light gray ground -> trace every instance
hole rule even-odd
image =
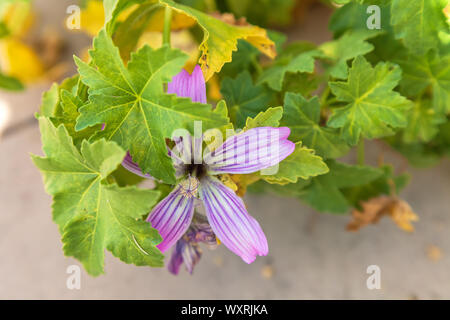
[[[30,161],[29,153],[41,154],[39,129],[35,125],[0,140],[0,299],[22,298],[65,299],[97,298],[102,299],[254,299],[342,299],[377,298],[412,299],[450,298],[450,241],[448,235],[450,228],[450,168],[448,160],[435,168],[426,170],[411,170],[413,177],[412,183],[402,194],[420,216],[414,233],[408,234],[398,229],[389,218],[385,218],[377,226],[370,226],[357,233],[349,233],[344,230],[350,216],[336,216],[317,213],[293,199],[283,199],[272,196],[247,196],[245,200],[249,210],[261,224],[269,240],[270,252],[269,257],[259,258],[251,265],[247,265],[221,245],[216,251],[206,251],[193,276],[183,271],[178,277],[171,276],[165,269],[153,269],[126,265],[107,253],[106,262],[106,275],[91,279],[83,270],[80,290],[66,289],[67,267],[78,262],[63,256],[59,234],[50,214],[50,197],[44,192],[40,174]],[[33,114],[37,110],[41,93],[48,85],[29,88],[25,93],[18,94],[0,93],[0,99],[9,103],[14,119],[10,125]],[[305,25],[294,38],[321,41],[328,36],[319,32],[326,27],[326,11],[319,9],[313,11],[322,19],[308,18]],[[43,7],[51,7],[52,11],[42,10],[42,14],[50,23],[63,15],[68,1],[36,1]],[[368,290],[366,286],[366,268],[374,263],[381,268],[381,290]],[[427,251],[431,245],[438,247],[443,257],[436,262],[428,257]]]

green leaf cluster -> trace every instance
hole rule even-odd
[[[183,129],[193,132],[195,122],[201,121],[205,137],[211,128],[236,133],[258,127],[288,127],[296,150],[276,167],[244,177],[232,175],[230,181],[238,181],[244,190],[251,182],[250,190],[270,192],[299,199],[319,211],[340,214],[361,206],[361,202],[383,194],[396,196],[408,182],[408,174],[398,175],[390,165],[369,166],[364,160],[366,140],[383,140],[409,159],[412,164],[431,165],[450,153],[450,27],[444,12],[448,0],[333,0],[335,11],[328,24],[334,38],[319,45],[304,41],[288,41],[285,34],[264,29],[235,18],[246,17],[251,23],[267,26],[288,24],[294,3],[289,0],[211,2],[158,0],[104,0],[105,26],[95,38],[87,62],[75,57],[78,74],[52,86],[44,95],[38,115],[45,157],[33,156],[33,160],[42,173],[47,192],[53,196],[53,217],[61,232],[64,252],[80,260],[91,275],[104,273],[104,249],[127,263],[156,267],[163,265],[163,256],[156,247],[162,238],[144,219],[155,203],[170,192],[178,177],[167,151],[174,130]],[[166,43],[160,46],[138,45],[149,23],[167,8],[191,22],[189,30],[198,47],[198,56],[192,57]],[[184,68],[190,69],[192,60],[201,64],[210,97],[216,104],[201,104],[166,92],[168,82]],[[143,179],[119,166],[128,151],[144,173],[155,177],[154,189],[140,189],[136,187]],[[380,29],[369,30],[366,23],[370,14],[367,10],[370,5],[380,5]],[[0,74],[0,86],[21,89],[20,83]],[[210,13],[217,10],[234,12],[236,17]],[[356,164],[351,155],[356,153],[358,157]]]

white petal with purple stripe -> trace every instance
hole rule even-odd
[[[243,174],[252,173],[276,165],[292,153],[295,148],[295,144],[287,139],[290,133],[290,129],[286,127],[277,128],[269,127],[254,128],[229,138],[219,147],[213,151],[205,155],[204,161],[208,166],[209,174],[229,173],[234,174]]]
[[[194,209],[194,197],[187,197],[182,193],[182,188],[179,184],[168,196],[158,203],[149,215],[147,221],[151,223],[152,227],[158,230],[163,239],[163,241],[157,246],[163,253],[167,250],[181,238],[188,228],[192,220]]]
[[[153,179],[153,177],[149,174],[145,174],[139,166],[138,164],[133,161],[132,157],[128,151],[123,161],[122,162],[122,166],[129,171],[144,178]]]
[[[247,263],[251,263],[255,260],[256,256],[264,256],[268,254],[268,247],[267,240],[259,224],[253,217],[249,215],[242,200],[230,189],[214,178],[206,178],[201,181],[199,190],[201,199],[202,199],[206,210],[208,221],[217,238],[230,250],[241,257]]]

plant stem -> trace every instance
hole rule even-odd
[[[170,43],[171,27],[172,13],[172,9],[168,7],[165,7],[164,21],[163,38],[163,45],[168,45],[170,48]]]
[[[328,85],[327,85],[323,91],[321,96],[320,99],[320,105],[323,106],[325,105],[327,100],[330,93],[330,89]]]
[[[256,58],[253,58],[251,61],[252,65],[255,69],[257,76],[260,76],[263,71],[263,70]]]
[[[365,149],[364,138],[361,137],[360,141],[358,145],[357,154],[357,161],[358,165],[362,165],[361,166],[365,164]]]

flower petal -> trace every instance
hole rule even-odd
[[[154,179],[150,174],[144,173],[137,163],[133,161],[131,154],[128,151],[122,163],[122,166],[129,171],[144,178],[153,179]],[[176,171],[175,174],[177,178],[183,175],[183,169],[182,165],[184,164],[182,160],[168,148],[168,155],[172,158],[174,167]]]
[[[170,272],[175,275],[178,275],[179,271],[180,268],[183,262],[182,251],[183,253],[184,247],[189,244],[181,238],[176,244],[168,264],[167,267],[169,271]]]
[[[229,173],[234,174],[242,174],[251,173],[276,165],[292,153],[295,148],[295,144],[287,139],[290,133],[290,129],[286,127],[277,128],[269,127],[254,128],[229,138],[219,147],[213,151],[204,156],[204,161],[208,166],[211,174]]]
[[[242,200],[230,189],[214,178],[207,178],[202,180],[200,187],[200,196],[204,203],[208,220],[217,238],[230,250],[241,257],[247,263],[252,263],[255,259],[257,255],[264,256],[268,254],[268,247],[267,240],[259,224],[253,217],[249,215]]]
[[[206,89],[205,82],[202,71],[200,66],[196,65],[191,75],[184,68],[182,71],[172,78],[172,81],[168,83],[167,93],[171,94],[175,94],[180,97],[189,97],[193,102],[197,102],[205,104],[207,103],[206,94]]]
[[[147,219],[152,225],[152,227],[158,230],[163,239],[163,240],[157,247],[163,252],[169,249],[175,242],[181,238],[188,228],[192,220],[194,209],[194,197],[186,197],[181,186],[177,184],[177,187],[165,198],[155,206]]]
[[[146,178],[153,179],[153,177],[151,175],[143,173],[142,169],[140,168],[138,164],[133,161],[130,153],[128,151],[123,161],[122,162],[122,166],[129,171],[144,178]]]
[[[195,266],[200,260],[202,253],[202,252],[197,243],[188,243],[184,248],[182,252],[183,261],[187,270],[190,274],[192,274]]]
[[[170,260],[168,264],[168,269],[172,274],[177,275],[182,264],[184,262],[186,268],[189,273],[192,274],[195,266],[200,260],[202,252],[197,243],[186,240],[182,238],[176,244],[171,256]]]

